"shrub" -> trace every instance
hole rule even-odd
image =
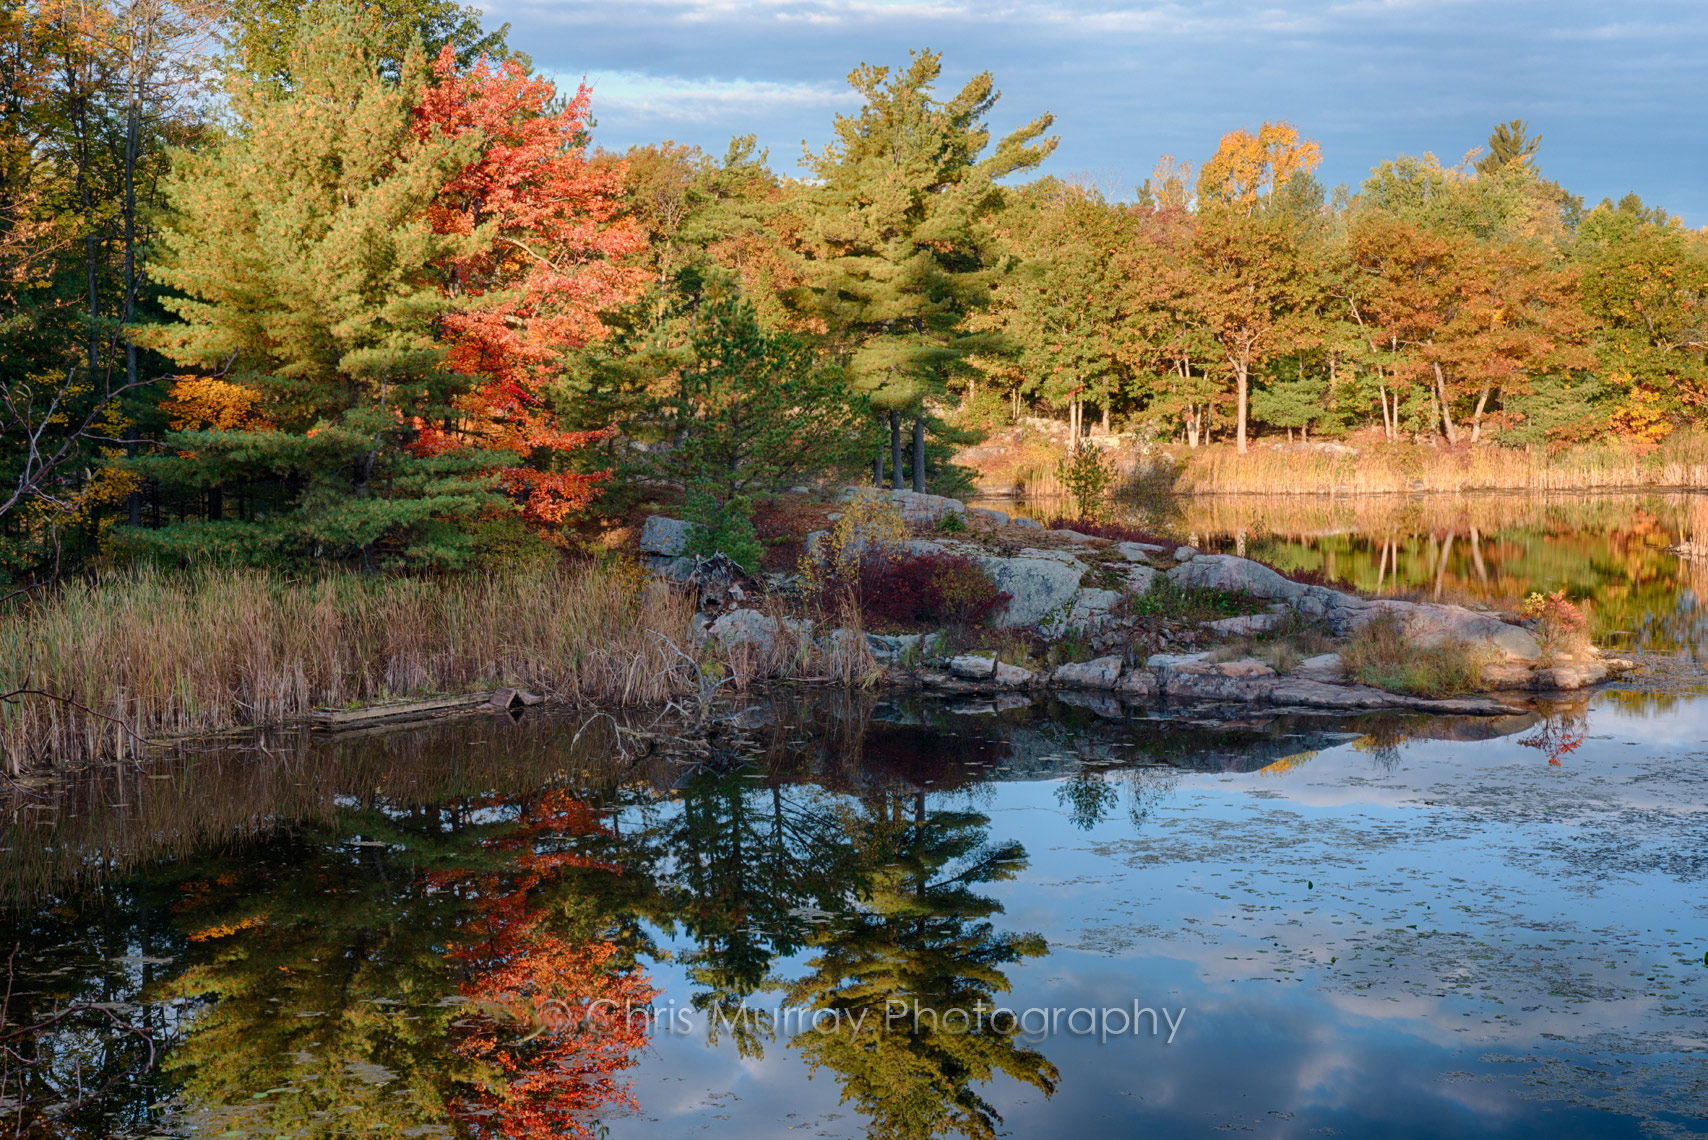
[[[1072,496],[1080,518],[1091,518],[1103,512],[1104,497],[1114,484],[1116,473],[1112,462],[1100,448],[1082,439],[1073,450],[1057,465],[1057,478]]]
[[[897,622],[968,626],[982,624],[1012,600],[1006,592],[999,591],[987,573],[969,556],[938,553],[912,554],[892,551],[872,551],[836,577],[827,580],[824,588],[827,595],[853,595],[867,619],[886,619]]]
[[[801,564],[801,573],[810,584],[823,591],[835,583],[846,585],[859,579],[861,562],[874,555],[893,555],[906,550],[909,534],[900,512],[883,492],[870,488],[862,488],[842,507],[840,515],[828,538]]]
[[[1563,590],[1551,594],[1531,593],[1520,607],[1521,616],[1531,621],[1542,649],[1544,662],[1549,663],[1559,656],[1584,652],[1590,647],[1586,631],[1589,619],[1582,609],[1568,599]]]
[[[1386,690],[1425,697],[1449,697],[1478,691],[1482,685],[1483,658],[1472,646],[1460,640],[1448,639],[1435,646],[1420,646],[1406,637],[1403,622],[1394,614],[1380,614],[1356,628],[1340,654],[1345,672],[1350,679]]]
[[[740,496],[722,502],[708,489],[698,487],[689,491],[683,517],[697,525],[689,534],[685,551],[689,556],[706,556],[721,552],[750,574],[758,570],[763,552],[752,519],[751,504]]]

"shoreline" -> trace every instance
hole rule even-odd
[[[1204,443],[1193,449],[1175,442],[1161,444],[1126,435],[1087,434],[1086,441],[1103,452],[1123,480],[1181,495],[1271,494],[1302,495],[1472,494],[1506,492],[1708,492],[1708,432],[1680,431],[1647,448],[1622,441],[1578,444],[1556,452],[1488,441],[1455,444],[1390,441],[1358,434],[1330,441],[1296,442],[1259,438],[1241,455],[1230,442]],[[1053,468],[1065,452],[1066,428],[1056,421],[1030,418],[1017,426],[993,430],[986,442],[962,450],[954,460],[973,471],[977,496],[1049,495],[1061,492]]]
[[[442,579],[372,578],[333,574],[305,579],[243,570],[127,571],[24,597],[0,620],[0,693],[35,692],[0,702],[0,748],[11,775],[132,755],[154,743],[272,727],[436,694],[468,700],[507,686],[580,708],[659,707],[788,680],[857,689],[1017,690],[1118,692],[1139,700],[1355,710],[1379,708],[1448,712],[1457,706],[1418,702],[1480,700],[1492,715],[1511,705],[1499,693],[1581,690],[1626,665],[1566,655],[1569,676],[1541,666],[1542,651],[1529,631],[1491,610],[1365,597],[1300,582],[1245,558],[1074,532],[940,497],[891,492],[907,524],[906,551],[970,558],[1013,600],[992,627],[963,631],[931,658],[921,636],[867,635],[857,608],[793,602],[781,575],[768,583],[742,578],[762,596],[748,599],[729,582],[711,592],[670,578],[687,560],[667,543],[640,550],[662,577],[630,564],[591,564]],[[1500,672],[1472,691],[1461,684],[1430,697],[1344,685],[1329,651],[1367,619],[1383,614],[1417,626],[1424,643],[1461,638],[1489,647]],[[1259,660],[1294,632],[1306,637],[1289,660]],[[685,525],[655,515],[654,537],[685,541]],[[1221,646],[1237,659],[1169,660]]]

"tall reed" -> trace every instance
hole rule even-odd
[[[470,692],[512,684],[568,701],[619,706],[656,705],[693,690],[697,681],[692,599],[674,590],[647,588],[633,568],[593,567],[433,580],[332,575],[293,579],[255,570],[211,568],[178,575],[147,569],[64,586],[0,616],[0,692],[37,688],[65,700],[25,695],[0,704],[0,747],[9,770],[135,754],[143,739],[190,735],[293,720],[317,708],[357,705],[417,694]],[[872,670],[863,637],[838,641],[787,634],[766,650],[732,649],[729,663],[744,684],[764,677],[793,676],[856,684]]]
[[[1347,494],[1497,490],[1564,491],[1623,488],[1708,488],[1708,433],[1679,432],[1647,452],[1623,441],[1584,444],[1556,453],[1488,445],[1448,449],[1408,444],[1361,446],[1356,454],[1256,447],[1243,456],[1227,445],[1207,446],[1183,453],[1176,489],[1186,493]]]

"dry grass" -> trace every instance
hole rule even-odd
[[[1365,444],[1357,454],[1336,454],[1303,449],[1287,450],[1258,446],[1241,457],[1230,444],[1203,447],[1184,453],[1176,489],[1188,493],[1384,494],[1414,492],[1461,492],[1487,490],[1567,491],[1627,488],[1708,488],[1708,433],[1679,432],[1648,452],[1622,441],[1579,445],[1558,453],[1484,445],[1440,448],[1407,444]]]
[[[1291,673],[1302,660],[1324,653],[1337,651],[1340,645],[1322,629],[1307,627],[1290,632],[1282,632],[1275,636],[1262,638],[1242,637],[1218,645],[1210,651],[1212,661],[1227,661],[1254,658],[1267,664],[1283,675]]]
[[[1382,614],[1358,626],[1339,652],[1347,678],[1393,692],[1433,698],[1457,696],[1481,691],[1484,659],[1473,647],[1462,641],[1449,638],[1432,647],[1420,646],[1406,637],[1403,623],[1393,614]]]
[[[150,739],[212,733],[243,726],[288,722],[318,708],[356,706],[415,694],[473,692],[512,684],[564,701],[612,706],[657,705],[698,690],[702,676],[693,650],[693,600],[668,589],[644,589],[634,567],[616,563],[529,573],[430,580],[333,575],[294,580],[250,570],[204,570],[183,575],[147,570],[67,585],[48,595],[33,595],[0,618],[0,691],[40,688],[84,707],[29,695],[0,703],[0,748],[9,771],[136,754],[143,746],[131,734]],[[742,688],[763,677],[790,676],[855,683],[873,671],[863,637],[840,642],[785,636],[766,654],[736,647],[724,664]]]

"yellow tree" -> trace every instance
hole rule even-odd
[[[1255,134],[1242,128],[1225,133],[1215,155],[1201,167],[1198,183],[1198,197],[1201,204],[1218,203],[1243,207],[1248,214],[1264,199],[1271,196],[1295,175],[1315,170],[1321,160],[1320,145],[1313,140],[1301,139],[1296,128],[1286,121],[1264,122]]]

